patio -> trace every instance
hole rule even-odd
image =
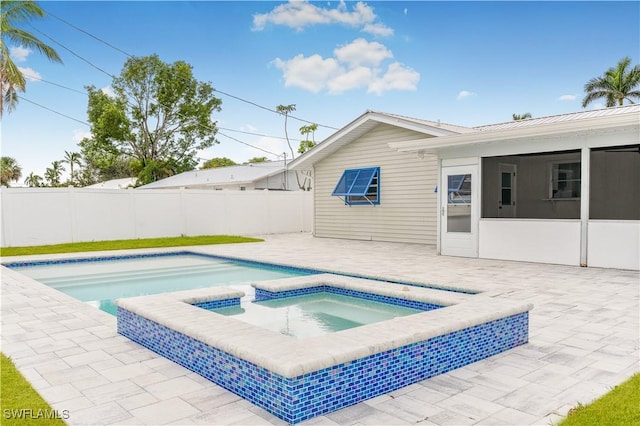
[[[422,245],[314,238],[308,233],[263,236],[265,243],[192,247],[185,250],[298,266],[440,285],[467,288],[535,304],[530,314],[530,343],[468,366],[304,423],[334,425],[396,424],[451,425],[481,424],[490,425],[537,424],[548,425],[564,416],[577,402],[588,403],[640,370],[640,272],[437,256],[434,247]],[[56,411],[69,410],[68,424],[284,424],[279,419],[224,389],[134,343],[115,332],[116,318],[2,267],[2,352],[11,357],[19,369]],[[30,258],[79,258],[79,254],[31,256]],[[172,251],[162,249],[133,251],[137,252]],[[97,251],[82,256],[100,255]]]

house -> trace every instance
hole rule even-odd
[[[314,236],[324,237],[435,244],[437,239],[436,196],[434,189],[438,182],[436,156],[431,154],[419,155],[391,150],[388,143],[463,134],[473,130],[467,128],[373,111],[368,111],[289,164],[290,169],[312,171],[314,182]],[[359,171],[361,169],[370,169],[368,178],[375,179],[375,184],[370,186],[375,195],[338,194],[332,195],[345,170]]]
[[[192,189],[231,190],[258,190],[262,189],[277,190],[298,190],[295,172],[285,170],[285,163],[281,161],[271,161],[273,162],[254,163],[234,166],[195,170],[182,173],[139,187],[139,189],[177,189],[181,188]]]
[[[312,169],[315,182],[315,209],[314,232],[316,236],[435,244],[439,253],[445,255],[630,269],[640,269],[640,104],[467,128],[368,111],[291,164],[291,169]]]

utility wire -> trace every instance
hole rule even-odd
[[[51,112],[82,124],[87,126],[91,128],[90,124],[83,121],[62,113],[38,103],[30,100],[22,96],[18,95],[18,98],[27,102],[35,105]]]
[[[86,91],[82,91],[66,86],[57,83],[42,79],[42,78],[34,76],[29,76],[30,79],[32,79],[49,84],[71,91],[87,96],[88,95]]]
[[[64,89],[88,96],[88,92],[79,90],[61,84],[46,80],[36,76],[29,76],[29,78],[35,80],[56,86],[60,88]],[[255,136],[266,137],[275,139],[286,140],[286,138],[279,136],[269,135],[258,133],[250,132],[228,128],[217,126],[216,129],[222,130],[250,135]],[[290,138],[291,141],[299,142],[303,139]]]
[[[48,16],[51,16],[60,21],[100,42],[117,51],[131,58],[133,55],[115,46],[101,38],[92,34],[91,33],[76,26],[50,12],[45,10]],[[215,91],[221,94],[256,107],[282,116],[277,110],[263,106],[257,103],[248,100],[214,88]],[[327,128],[333,130],[339,130],[338,128],[331,126],[321,124],[291,115],[288,115],[288,118],[303,122],[310,124],[316,124],[317,126]]]
[[[116,79],[116,77],[91,62],[73,51],[64,45],[41,31],[34,29],[38,32],[66,50],[79,59],[88,64],[92,67],[109,76]],[[264,149],[240,140],[218,132],[220,134],[232,140],[253,148],[267,153],[278,157],[278,154],[273,153]],[[65,116],[65,115],[54,110],[43,106],[38,104],[38,105],[55,113],[61,115]],[[210,126],[200,126],[205,129],[211,131],[215,130],[215,128]],[[130,101],[126,101],[129,105],[134,106]],[[91,127],[88,123],[82,123],[90,127]],[[79,121],[70,117],[66,117],[77,121]]]

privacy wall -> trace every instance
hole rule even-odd
[[[311,232],[313,218],[313,199],[311,193],[300,191],[221,191],[176,189],[172,190],[124,190],[69,188],[0,188],[1,213],[1,246],[8,247],[106,240],[180,236],[215,235],[250,235],[301,232]]]

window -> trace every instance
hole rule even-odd
[[[550,198],[555,199],[580,198],[581,178],[581,162],[568,162],[564,163],[551,163]]]
[[[375,205],[380,204],[380,167],[372,167],[374,168],[351,169],[345,170],[332,193],[332,196],[342,197],[346,205]]]

